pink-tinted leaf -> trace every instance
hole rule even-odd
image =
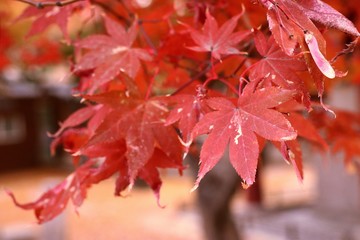
[[[305,41],[308,46],[313,59],[320,70],[326,77],[331,78],[335,78],[335,72],[331,65],[330,64],[323,55],[319,49],[319,47],[316,39],[311,32],[306,32],[305,35]]]
[[[322,1],[318,0],[297,0],[297,3],[303,8],[305,13],[308,17],[314,21],[318,22],[328,27],[335,28],[346,33],[356,36],[360,36],[360,34],[352,22],[336,10],[327,4]]]
[[[190,33],[192,38],[197,45],[198,46],[189,47],[190,50],[201,52],[211,52],[212,56],[216,59],[221,59],[221,55],[240,54],[241,52],[234,46],[237,44],[248,36],[250,32],[246,31],[233,33],[236,27],[239,18],[241,17],[242,13],[231,18],[219,28],[217,22],[213,16],[211,15],[209,11],[206,11],[206,19],[205,23],[201,32],[194,29],[191,29]]]
[[[258,141],[256,135],[252,131],[248,131],[246,128],[242,128],[242,133],[232,137],[234,140],[234,144],[230,143],[229,148],[230,162],[234,167],[236,171],[242,178],[245,184],[249,186],[253,184],[255,180],[257,166],[259,153],[259,148]]]

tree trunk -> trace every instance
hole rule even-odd
[[[227,156],[224,156],[214,168],[208,173],[206,175],[201,182],[197,190],[197,197],[199,208],[203,223],[204,234],[207,240],[239,240],[241,239],[237,228],[232,216],[230,206],[231,201],[241,180],[231,165]]]

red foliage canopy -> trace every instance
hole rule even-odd
[[[353,43],[338,55],[344,55],[352,51],[360,34],[352,22],[336,10],[320,0],[270,0],[244,1],[242,7],[238,0],[191,1],[150,1],[149,6],[143,7],[135,0],[116,1],[110,0],[92,0],[42,1],[20,0],[31,4],[17,19],[33,18],[33,23],[28,35],[40,34],[51,24],[58,25],[68,43],[74,47],[74,65],[72,72],[80,78],[78,93],[86,106],[70,115],[54,135],[52,150],[61,144],[73,156],[75,171],[61,183],[41,196],[37,201],[27,204],[19,204],[13,194],[9,192],[16,205],[25,209],[34,209],[40,223],[50,220],[61,212],[70,199],[75,206],[80,206],[86,196],[86,190],[92,185],[116,174],[115,194],[120,195],[123,190],[133,186],[136,179],[141,178],[152,188],[158,199],[161,183],[159,168],[174,168],[183,171],[182,158],[199,135],[207,135],[200,153],[200,166],[196,187],[206,173],[213,168],[229,145],[230,161],[245,185],[249,186],[254,183],[260,153],[265,142],[271,142],[280,150],[285,160],[293,164],[300,181],[303,177],[301,152],[298,138],[302,137],[327,150],[329,144],[334,144],[334,151],[345,150],[348,163],[354,155],[359,155],[360,135],[357,119],[351,113],[340,113],[338,118],[332,120],[322,102],[324,90],[324,79],[344,75],[335,70],[326,51],[326,32],[331,28],[343,32],[353,39]],[[103,28],[87,29],[88,36],[83,38],[68,33],[67,26],[71,16],[79,11],[90,17],[84,19],[83,27],[102,24]],[[311,101],[310,95],[314,92],[310,82],[315,83],[320,103]],[[326,134],[322,138],[319,133],[319,128]],[[346,124],[351,118],[352,124]]]

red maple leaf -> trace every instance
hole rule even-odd
[[[104,94],[85,96],[85,98],[108,106],[112,108],[95,131],[89,142],[82,147],[77,154],[93,157],[92,152],[97,149],[99,144],[108,144],[122,140],[124,141],[126,148],[123,154],[125,159],[119,166],[118,170],[120,174],[117,180],[115,194],[120,196],[120,192],[129,186],[133,185],[136,178],[141,178],[151,186],[158,200],[161,183],[160,177],[157,168],[176,168],[182,171],[182,147],[179,141],[175,129],[170,126],[164,126],[168,111],[159,100],[153,99],[145,101],[135,97],[114,92],[104,93]],[[106,157],[108,148],[104,147],[100,152]]]
[[[283,91],[274,87],[263,88],[253,92],[250,87],[246,87],[243,94],[239,98],[237,106],[225,98],[212,98],[206,101],[210,108],[216,110],[205,115],[195,126],[192,133],[193,137],[203,134],[209,134],[202,147],[200,155],[200,168],[195,186],[197,186],[206,173],[214,167],[224,152],[227,145],[229,144],[229,149],[230,161],[246,185],[251,185],[255,180],[255,176],[259,152],[258,140],[255,133],[266,139],[277,141],[282,141],[295,139],[297,134],[283,115],[278,111],[271,109],[292,98],[293,91]]]
[[[86,7],[89,1],[82,1],[63,6],[61,7],[57,6],[42,8],[41,9],[34,6],[28,6],[23,12],[17,19],[16,21],[29,18],[37,18],[33,22],[27,36],[28,37],[38,34],[42,32],[51,25],[54,24],[58,25],[63,34],[65,39],[69,39],[67,28],[68,20],[71,15],[75,12]],[[57,0],[49,0],[53,2],[57,2]]]
[[[303,60],[286,55],[275,42],[273,37],[266,39],[263,33],[258,30],[254,29],[255,45],[258,52],[263,58],[260,60],[251,68],[249,76],[251,80],[263,79],[266,85],[274,84],[285,89],[294,90],[298,93],[300,102],[303,102],[306,107],[310,108],[310,97],[302,79],[295,73],[306,70],[306,66]]]
[[[119,172],[116,182],[115,194],[119,195],[122,190],[132,186],[137,178],[141,178],[153,189],[158,201],[161,184],[158,168],[177,168],[181,173],[183,169],[182,162],[182,147],[178,139],[177,133],[173,127],[164,125],[168,112],[160,100],[152,99],[146,101],[124,94],[110,92],[97,95],[84,96],[86,100],[96,101],[100,105],[90,106],[79,110],[66,119],[59,131],[55,134],[56,138],[53,144],[53,148],[58,144],[62,143],[74,156],[75,165],[79,156],[86,156],[88,162],[78,167],[76,171],[60,184],[46,192],[36,201],[25,204],[19,204],[10,190],[8,194],[12,197],[15,204],[24,209],[34,209],[39,223],[49,221],[64,210],[70,198],[76,207],[80,206],[86,196],[86,191],[91,186]],[[78,126],[87,121],[87,126],[83,128],[69,128]]]
[[[250,31],[241,31],[233,33],[236,27],[238,19],[242,16],[242,13],[235,16],[230,19],[226,22],[219,28],[216,19],[212,16],[208,10],[206,12],[206,20],[203,27],[202,31],[200,31],[190,28],[190,33],[192,38],[197,45],[198,46],[189,47],[191,50],[199,52],[210,52],[213,58],[217,59],[221,59],[221,55],[239,54],[243,53],[238,50],[235,45],[242,41],[249,35]]]
[[[92,35],[75,43],[75,47],[81,49],[88,49],[87,53],[84,54],[76,65],[74,70],[77,72],[85,71],[91,69],[96,69],[91,77],[92,85],[91,91],[93,91],[103,84],[113,79],[122,72],[133,78],[135,77],[140,67],[140,63],[139,59],[149,61],[152,59],[150,55],[146,50],[139,48],[133,48],[132,46],[137,36],[137,22],[135,20],[132,26],[126,31],[122,25],[106,16],[104,17],[106,30],[109,35]]]
[[[39,199],[33,202],[24,204],[20,204],[15,198],[12,192],[7,190],[7,192],[11,197],[14,203],[19,207],[27,210],[34,209],[37,218],[39,223],[43,223],[49,221],[58,215],[64,210],[67,204],[70,199],[76,207],[80,206],[86,196],[86,189],[92,185],[87,182],[87,180],[92,172],[89,171],[92,164],[93,163],[89,161],[88,163],[83,165],[75,170],[75,172],[70,175],[63,181],[57,185],[40,196]]]
[[[159,207],[160,205],[159,201],[160,199],[160,190],[162,183],[158,169],[159,168],[177,168],[182,172],[183,167],[168,157],[164,152],[155,147],[153,155],[141,169],[139,169],[137,177],[145,181],[152,189],[157,199]],[[128,161],[123,161],[121,166],[119,169],[120,174],[116,180],[116,184],[115,195],[120,196],[121,191],[122,191],[129,187],[132,187],[133,181],[129,170]]]
[[[84,154],[87,148],[102,142],[113,141],[117,139],[124,139],[126,143],[126,151],[125,156],[127,159],[128,173],[131,183],[133,183],[141,168],[144,167],[154,154],[156,147],[160,150],[179,168],[182,163],[182,147],[178,139],[176,131],[170,126],[165,126],[165,121],[168,114],[168,111],[161,101],[154,99],[146,101],[137,98],[124,95],[117,95],[110,92],[98,95],[85,96],[86,99],[92,100],[104,104],[111,104],[113,109],[105,116],[102,122],[98,127],[89,141],[79,152],[79,154]],[[115,97],[118,105],[112,105],[116,100],[110,100]]]
[[[92,158],[78,168],[63,181],[40,196],[36,201],[24,204],[19,203],[11,191],[7,191],[17,206],[27,210],[34,210],[39,223],[43,223],[49,221],[61,213],[66,207],[70,199],[76,208],[82,205],[83,202],[86,197],[87,189],[91,187],[92,184],[95,184],[108,178],[114,174],[120,171],[124,161],[125,145],[124,141],[120,140],[109,143],[104,143],[96,145],[92,149],[87,151],[88,157]],[[99,160],[99,156],[106,159],[103,161]]]
[[[297,73],[307,68],[314,80],[321,97],[324,90],[324,77],[335,78],[336,72],[326,57],[326,42],[322,35],[323,27],[333,27],[356,37],[360,35],[354,25],[342,15],[320,0],[258,0],[266,9],[271,37],[267,38],[256,29],[253,34],[248,30],[255,21],[258,26],[264,19],[254,7],[250,7],[251,12],[239,25],[241,1],[234,0],[224,1],[175,1],[155,1],[145,8],[131,1],[95,0],[76,1],[40,0],[24,1],[30,4],[43,3],[44,9],[28,7],[18,19],[30,18],[34,20],[28,36],[44,31],[51,23],[57,25],[68,39],[67,25],[70,15],[87,6],[97,14],[91,15],[97,17],[100,9],[105,27],[105,34],[93,34],[74,43],[76,64],[72,70],[80,79],[79,92],[90,92],[82,98],[87,106],[75,112],[67,118],[53,136],[52,153],[60,143],[72,156],[76,170],[62,182],[42,195],[36,201],[21,205],[10,191],[7,191],[17,206],[26,209],[33,209],[40,223],[50,220],[63,211],[67,203],[72,202],[77,207],[81,205],[90,186],[115,176],[115,195],[121,195],[126,188],[131,188],[137,179],[143,179],[153,190],[158,200],[161,184],[159,168],[173,168],[182,171],[183,149],[179,135],[189,144],[199,135],[207,135],[200,153],[200,168],[196,184],[215,166],[228,146],[230,161],[246,185],[254,184],[259,154],[267,141],[272,141],[280,150],[284,158],[293,165],[299,178],[303,178],[302,157],[297,137],[302,137],[325,148],[326,144],[312,123],[323,120],[323,132],[335,152],[344,150],[346,162],[360,153],[359,116],[339,114],[337,119],[325,119],[325,113],[320,119],[303,117],[300,113],[310,109],[309,90]],[[196,82],[201,82],[203,88],[215,89],[221,97],[209,97],[199,91],[197,95],[189,93]],[[247,59],[238,55],[242,49],[253,51],[254,43],[262,59],[253,59],[255,63],[249,67]],[[37,57],[43,57],[43,61],[56,60],[52,44],[49,52],[39,50]],[[6,54],[12,50],[6,40],[0,39],[0,49]],[[356,44],[355,40],[349,48],[339,53],[336,57],[351,52]],[[149,97],[173,92],[174,97]],[[195,24],[185,28],[179,21],[190,23],[193,19]],[[236,78],[249,73],[249,81],[243,78]],[[151,61],[153,52],[155,61],[145,64],[140,61]],[[0,69],[3,65],[4,56],[0,56]],[[204,23],[201,30],[196,26],[199,22]],[[220,88],[217,83],[225,84],[226,88]],[[31,54],[28,62],[35,63]],[[66,4],[61,8],[52,6]],[[46,47],[43,42],[38,47]],[[179,91],[188,95],[178,95]],[[239,99],[232,99],[235,94]],[[0,34],[5,32],[0,28]]]
[[[124,139],[119,139],[117,136],[103,141],[88,145],[81,149],[81,153],[90,158],[89,162],[98,163],[88,169],[89,174],[79,185],[84,190],[92,185],[100,182],[110,177],[116,173],[119,173],[116,180],[115,195],[119,196],[121,191],[134,184],[134,177],[131,173],[129,160],[126,156],[127,152],[127,145]],[[145,165],[139,168],[135,177],[143,179],[153,190],[159,204],[160,192],[160,188],[162,184],[158,168],[177,168],[181,171],[183,168],[181,162],[177,162],[173,155],[164,152],[157,147],[155,147],[153,154],[148,160]],[[53,201],[63,195],[63,193],[56,192],[55,189],[50,190],[51,194],[48,198],[50,202]],[[44,206],[44,202],[40,202],[37,200],[38,205],[32,207],[36,209]],[[71,189],[63,188],[63,191],[70,195]],[[169,144],[169,148],[175,148],[174,144],[170,140]],[[82,199],[78,203],[77,207],[82,203]],[[105,159],[102,161],[96,161],[96,159]],[[88,163],[84,165],[89,165]]]

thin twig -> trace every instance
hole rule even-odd
[[[157,68],[156,67],[155,72],[153,76],[150,80],[147,90],[145,98],[145,100],[148,100],[152,92],[154,83],[155,81],[155,79],[159,72],[159,68]]]
[[[203,76],[205,76],[206,73],[210,70],[211,66],[211,64],[208,64],[205,68],[196,75],[193,77],[188,81],[181,86],[175,91],[171,94],[172,96],[177,94],[190,85],[196,80]]]
[[[69,0],[57,1],[49,2],[51,1],[38,2],[31,0],[14,0],[17,1],[22,2],[33,6],[39,9],[41,9],[47,7],[56,6],[60,7],[71,4],[76,2],[85,1],[83,0]]]
[[[225,80],[221,78],[209,78],[202,84],[203,88],[206,88],[208,84],[212,81],[218,81],[222,83],[228,87],[231,91],[237,95],[238,95],[238,90],[234,88],[234,86]]]
[[[133,12],[131,11],[130,10],[126,5],[124,2],[125,1],[120,0],[122,1],[119,1],[119,3],[123,8],[124,9],[131,19],[133,19],[135,16]]]
[[[138,27],[139,25],[139,30],[146,42],[150,47],[153,51],[156,56],[158,52],[157,49],[147,33],[146,32],[144,28],[143,27],[142,22],[139,22]]]

